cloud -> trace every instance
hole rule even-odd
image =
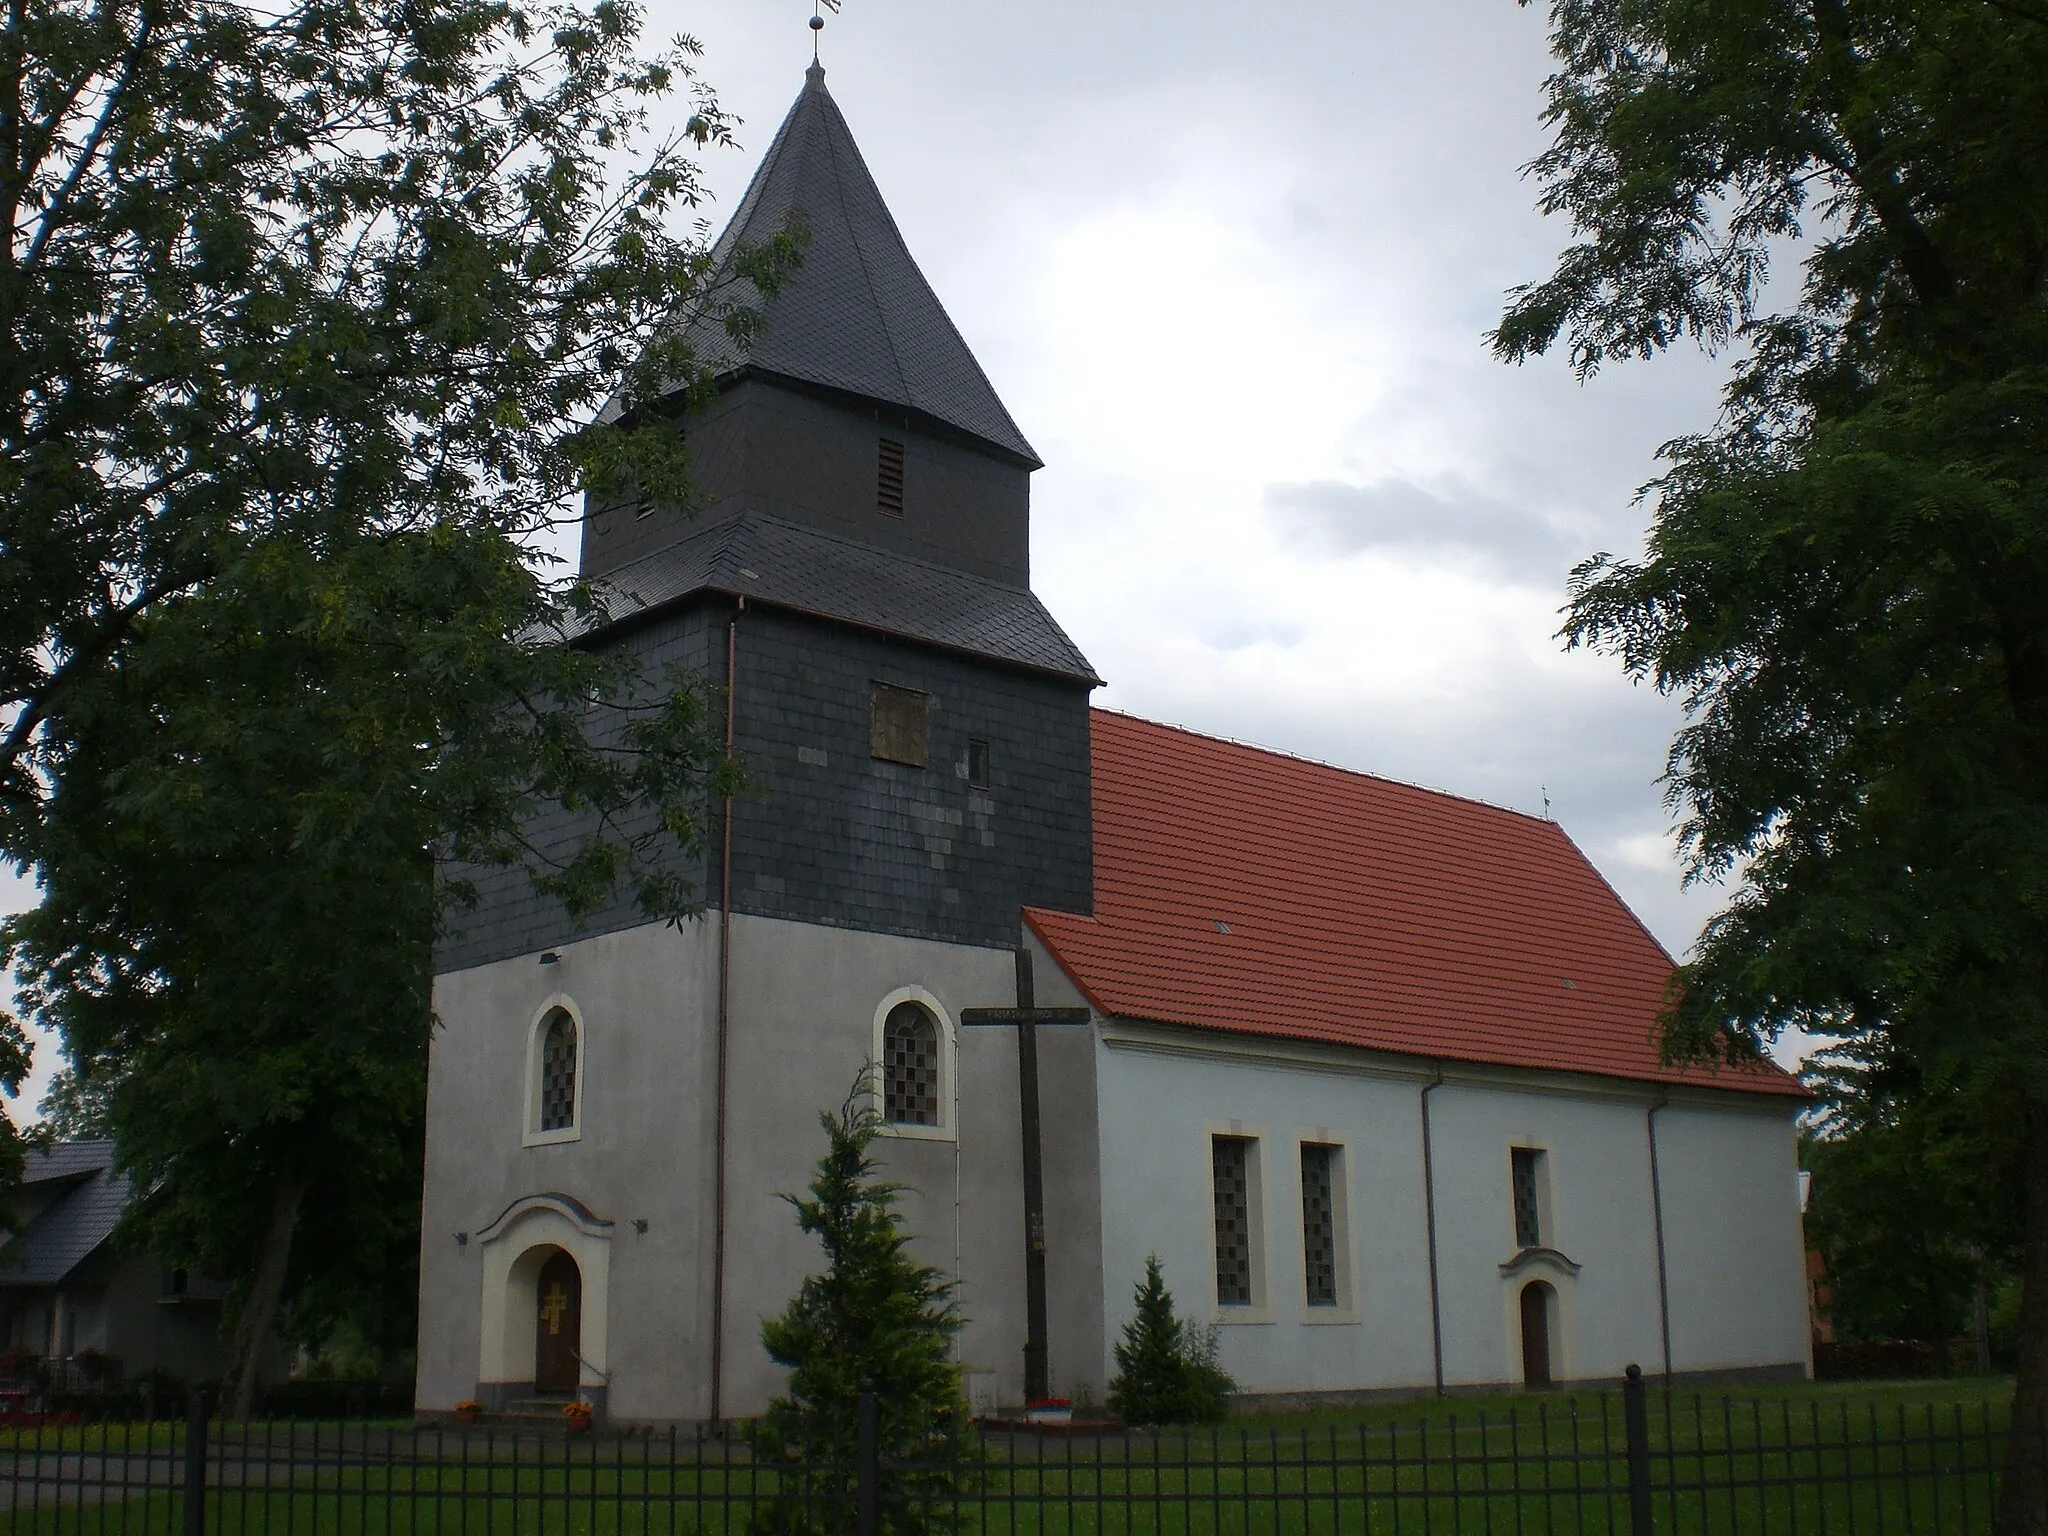
[[[1561,532],[1547,517],[1530,509],[1515,507],[1454,482],[1438,491],[1399,477],[1362,484],[1323,480],[1269,486],[1263,495],[1268,516],[1279,537],[1305,554],[1349,556],[1373,548],[1438,553],[1453,552],[1488,558],[1513,571],[1539,565],[1546,569],[1571,560],[1583,541]]]

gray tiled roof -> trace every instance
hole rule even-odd
[[[912,257],[815,65],[714,252],[720,270],[739,242],[758,245],[793,224],[809,233],[801,264],[773,301],[764,304],[747,284],[734,284],[733,301],[760,310],[763,322],[743,349],[714,318],[697,318],[685,332],[696,354],[721,374],[749,367],[919,410],[1036,464],[1037,459]]]
[[[129,1178],[111,1171],[111,1142],[61,1143],[47,1150],[28,1153],[24,1180],[31,1185],[69,1178],[78,1182],[49,1201],[0,1251],[0,1286],[56,1285],[112,1236],[130,1198]]]
[[[682,540],[603,577],[607,613],[616,622],[696,592],[719,592],[850,623],[946,648],[1091,682],[1100,682],[1091,665],[1032,592],[756,513],[748,513],[703,528]]]
[[[108,1169],[112,1164],[114,1144],[111,1140],[88,1140],[55,1143],[45,1148],[31,1148],[24,1155],[23,1184],[35,1185],[49,1180],[74,1177],[82,1173]]]

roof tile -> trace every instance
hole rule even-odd
[[[1796,1096],[1805,1091],[1784,1071],[1667,1067],[1658,1056],[1655,1022],[1674,968],[1669,957],[1556,823],[1473,801],[1097,709],[1093,714],[1095,915],[1030,910],[1028,921],[1095,1006],[1108,1015],[1446,1059]]]

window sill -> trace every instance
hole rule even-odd
[[[1300,1322],[1305,1325],[1316,1326],[1336,1326],[1355,1325],[1361,1320],[1355,1308],[1336,1306],[1314,1306],[1302,1308]]]
[[[522,1147],[533,1147],[560,1144],[581,1140],[582,1129],[578,1126],[546,1131],[531,1131],[524,1134],[522,1141]]]
[[[885,1121],[879,1121],[878,1134],[902,1139],[944,1142],[951,1142],[955,1140],[953,1128],[946,1126],[935,1126]]]
[[[1220,1306],[1214,1308],[1212,1323],[1218,1326],[1241,1325],[1271,1325],[1275,1320],[1269,1307],[1244,1305]]]

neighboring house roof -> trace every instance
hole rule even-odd
[[[800,264],[771,301],[740,281],[722,297],[758,312],[761,324],[742,346],[714,315],[692,318],[684,332],[697,357],[723,377],[748,368],[900,405],[947,423],[1036,467],[1039,461],[915,263],[824,82],[824,71],[815,64],[714,251],[714,283],[729,277],[729,262],[740,243],[760,247],[781,231],[801,228],[808,236]]]
[[[1089,663],[1033,592],[756,513],[748,513],[698,529],[682,540],[605,574],[600,580],[608,618],[616,623],[701,591],[722,593],[866,627],[947,648],[1094,683],[1099,681]]]
[[[112,1170],[112,1142],[69,1142],[27,1152],[23,1181],[31,1192],[42,1184],[73,1181],[32,1216],[23,1229],[0,1246],[0,1286],[57,1285],[112,1236],[130,1197],[130,1181]]]
[[[84,1140],[59,1143],[27,1150],[24,1160],[23,1183],[32,1186],[56,1179],[74,1178],[84,1174],[111,1169],[115,1144],[110,1140]]]
[[[1033,908],[1027,921],[1094,1006],[1105,1015],[1435,1058],[1798,1096],[1806,1091],[1781,1069],[1674,1069],[1659,1062],[1654,1026],[1674,964],[1555,822],[1102,710],[1092,711],[1095,902],[1093,917]]]

